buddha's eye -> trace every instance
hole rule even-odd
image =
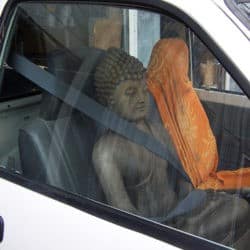
[[[136,93],[136,89],[132,87],[130,87],[125,90],[125,94],[131,96],[135,94]]]

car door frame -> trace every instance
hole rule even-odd
[[[119,210],[92,200],[87,199],[41,183],[37,183],[22,176],[17,174],[11,173],[3,169],[0,169],[0,177],[14,183],[69,205],[73,207],[93,215],[124,227],[153,237],[160,240],[178,247],[188,249],[194,246],[198,249],[214,249],[215,246],[218,249],[229,249],[221,245],[199,237],[165,226]],[[193,30],[196,34],[214,54],[220,61],[226,69],[234,78],[237,81],[248,97],[250,96],[250,88],[248,80],[230,59],[217,45],[214,41],[194,19],[193,19],[184,12],[171,4],[158,0],[122,0],[118,2],[106,0],[104,1],[94,1],[90,4],[100,4],[123,7],[134,7],[146,10],[151,10],[160,14],[170,15],[184,23]],[[20,0],[9,0],[3,11],[2,17],[2,21],[0,25],[1,40],[0,49],[3,50],[3,39],[7,32],[6,26],[8,27],[15,6],[22,1]],[[81,2],[89,4],[89,1],[83,0]]]

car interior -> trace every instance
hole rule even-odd
[[[203,196],[192,191],[190,196],[178,186],[180,180],[186,181],[187,174],[183,166],[177,169],[174,160],[169,158],[168,153],[163,150],[166,158],[161,155],[153,142],[144,137],[145,145],[127,137],[123,118],[115,126],[120,127],[121,134],[115,130],[112,109],[103,106],[98,110],[97,106],[88,103],[87,112],[83,112],[78,107],[79,100],[85,96],[94,103],[98,103],[94,82],[96,69],[99,63],[105,56],[109,43],[119,45],[126,53],[134,50],[127,45],[127,36],[134,36],[130,33],[126,33],[129,28],[127,24],[122,27],[116,23],[112,28],[121,33],[118,40],[105,39],[110,36],[106,29],[121,13],[125,16],[123,20],[125,24],[128,11],[109,10],[105,15],[102,11],[93,8],[93,12],[86,8],[87,16],[81,24],[77,23],[74,33],[68,32],[63,22],[62,29],[43,24],[44,19],[40,13],[32,14],[33,9],[28,4],[26,11],[21,8],[17,11],[16,23],[6,48],[5,62],[0,71],[0,145],[5,145],[0,147],[0,168],[15,175],[22,176],[32,184],[38,183],[46,188],[54,187],[64,192],[114,207],[109,201],[96,170],[92,156],[94,147],[98,140],[108,132],[115,132],[161,157],[165,161],[168,157],[168,170],[169,182],[175,193],[179,195],[178,204],[170,211],[168,219],[174,218],[194,210],[203,202]],[[218,170],[235,170],[241,167],[250,167],[250,102],[238,86],[232,89],[225,86],[233,80],[230,75],[194,33],[184,25],[170,17],[157,15],[155,22],[160,21],[159,38],[178,38],[185,42],[189,50],[189,76],[193,84],[192,90],[198,95],[200,103],[204,109],[216,141],[219,157]],[[26,59],[45,74],[40,77],[45,83],[49,73],[60,92],[61,86],[66,86],[67,90],[62,98],[44,89],[34,79],[30,79],[18,71],[13,64],[13,58],[16,54]],[[199,64],[205,64],[210,60],[217,65],[213,72],[218,85],[203,86]],[[141,51],[148,49],[147,53],[138,54],[138,59],[142,61],[150,54],[154,45],[158,41],[147,41],[137,37],[135,42],[137,47],[142,47]],[[147,115],[148,120],[163,125],[157,105],[152,96],[150,96],[150,110]],[[232,193],[238,193],[250,203],[250,193],[248,189],[242,190],[227,190]],[[48,16],[47,20],[52,20],[51,13],[58,18],[65,17],[60,11],[56,12],[56,8],[46,9]],[[144,216],[148,219],[167,225],[166,216]],[[80,40],[74,40],[70,35],[75,35],[78,27],[85,29]],[[143,17],[148,15],[142,11],[143,22],[137,25],[145,26]],[[137,138],[136,126],[130,128]],[[100,37],[95,37],[95,32],[100,33]],[[189,178],[188,183],[194,191],[193,187]],[[71,105],[67,104],[67,99],[71,99]],[[233,224],[230,230],[236,229]],[[106,120],[105,125],[101,120]],[[156,148],[153,152],[152,147]]]
[[[94,170],[91,156],[94,144],[106,128],[64,103],[54,96],[38,88],[30,81],[21,76],[6,64],[3,72],[2,91],[6,88],[16,89],[23,85],[29,90],[27,95],[22,89],[22,97],[15,97],[9,98],[5,96],[0,99],[0,130],[5,131],[3,136],[0,140],[1,145],[6,145],[0,151],[0,163],[1,167],[8,169],[38,182],[46,184],[99,201],[106,201]],[[231,169],[250,165],[250,158],[248,154],[250,150],[250,109],[249,100],[244,95],[231,93],[224,93],[203,89],[196,89],[209,119],[210,124],[216,139],[220,158],[219,169]],[[105,51],[101,49],[85,47],[68,50],[64,48],[57,48],[53,50],[45,57],[37,60],[46,64],[43,68],[55,76],[58,82],[71,83],[70,85],[94,99],[93,74],[95,68]],[[33,55],[33,63],[40,55]],[[21,52],[16,46],[15,51]],[[208,99],[213,95],[217,97]]]

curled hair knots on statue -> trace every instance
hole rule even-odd
[[[96,93],[96,97],[98,101],[102,104],[106,106],[110,105],[112,101],[112,97],[116,87],[121,82],[127,80],[139,80],[143,78],[145,70],[142,63],[136,58],[128,54],[122,50],[117,48],[111,48],[107,50],[107,51],[105,56],[99,64],[96,69],[95,76],[95,84],[94,82]]]

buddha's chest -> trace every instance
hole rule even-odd
[[[147,182],[148,186],[151,182],[161,183],[166,181],[166,169],[167,165],[166,161],[162,159],[142,146],[136,144],[126,140],[119,142],[123,144],[120,148],[123,150],[119,150],[117,157],[118,163],[122,171],[124,180],[127,186],[132,186],[137,185],[141,183]]]
[[[167,162],[146,149],[133,143],[126,144],[126,150],[121,154],[125,157],[124,161],[120,162],[120,167],[122,167],[123,179],[125,187],[127,191],[132,202],[140,213],[146,216],[161,216],[165,215],[168,210],[173,206],[174,200],[175,195],[173,194],[172,190],[168,185],[167,166]]]

